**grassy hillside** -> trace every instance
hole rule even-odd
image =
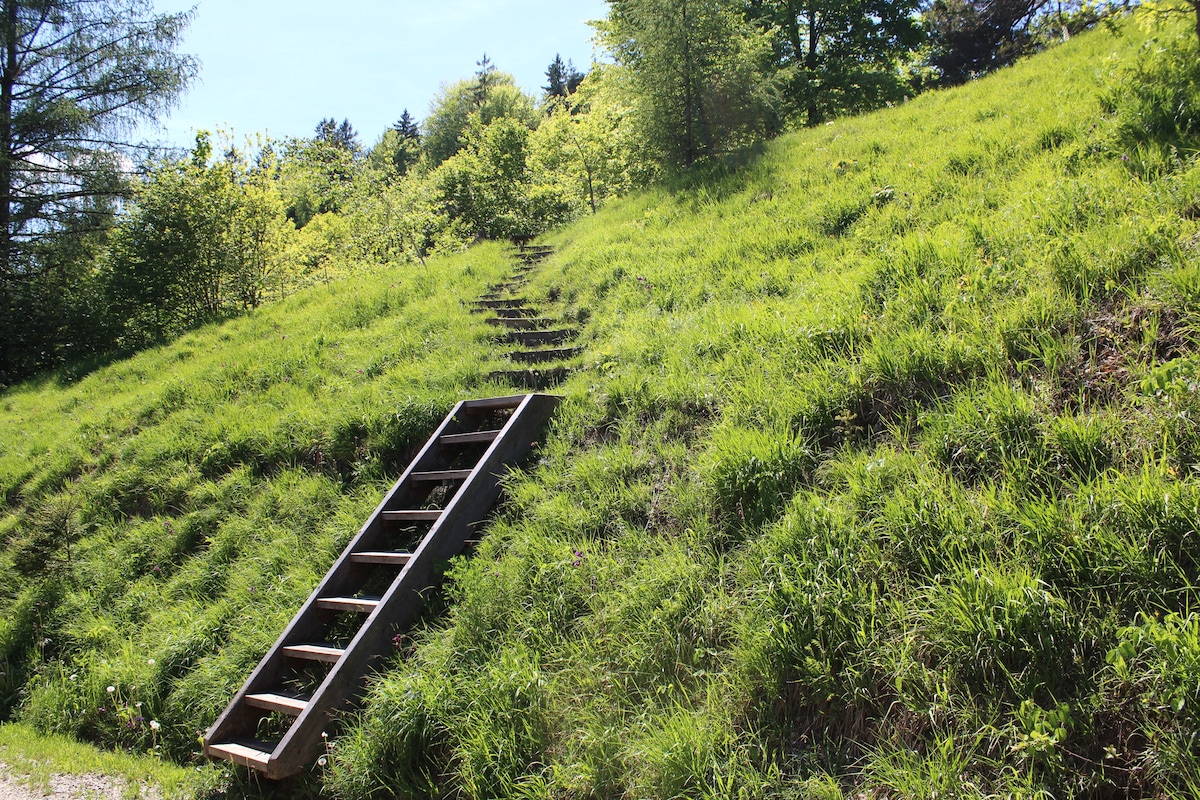
[[[1098,30],[979,83],[778,140],[742,168],[636,196],[554,236],[560,252],[536,273],[528,296],[584,325],[587,351],[532,473],[518,479],[476,557],[451,567],[446,608],[402,650],[316,774],[333,796],[743,797],[1162,796],[1200,792],[1200,560],[1197,556],[1200,335],[1200,171],[1185,151],[1145,134],[1133,66],[1160,47],[1130,24],[1119,35]],[[38,728],[183,759],[422,438],[455,399],[503,391],[483,377],[498,363],[489,328],[463,304],[510,269],[499,247],[487,246],[425,268],[403,268],[315,291],[87,376],[6,391],[1,429],[0,699],[8,713]]]

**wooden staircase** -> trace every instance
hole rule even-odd
[[[325,751],[323,735],[332,715],[361,695],[366,674],[382,665],[398,636],[409,627],[421,610],[421,593],[436,582],[436,568],[461,551],[500,494],[499,480],[507,469],[529,453],[561,399],[552,395],[532,394],[459,402],[388,493],[204,738],[204,750],[209,757],[237,762],[279,780],[311,766]]]

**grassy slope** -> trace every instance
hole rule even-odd
[[[1195,781],[1200,619],[1187,615],[1197,599],[1195,377],[1200,295],[1194,214],[1200,171],[1183,165],[1143,179],[1115,150],[1096,95],[1117,65],[1131,63],[1143,39],[1130,28],[1122,39],[1099,31],[972,86],[779,140],[746,169],[636,196],[556,235],[561,253],[540,271],[530,292],[586,323],[587,367],[571,380],[536,472],[516,482],[478,557],[453,567],[450,611],[403,653],[340,743],[324,777],[330,791],[349,797],[444,789],[470,796],[805,796],[1033,793],[1167,792]],[[65,385],[30,386],[0,396],[0,490],[6,500],[0,582],[0,691],[28,723],[116,745],[185,755],[378,496],[383,481],[455,398],[489,394],[487,329],[460,304],[507,271],[498,248],[480,248],[457,260],[324,288]],[[158,742],[144,722],[164,723]]]

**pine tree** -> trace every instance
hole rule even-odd
[[[315,140],[345,150],[357,155],[361,151],[361,146],[358,140],[358,134],[346,118],[339,125],[334,118],[325,118],[318,123],[315,129]]]
[[[395,131],[400,134],[401,138],[405,140],[419,141],[420,137],[419,126],[411,115],[407,108],[405,108],[400,119],[392,126]]]
[[[74,332],[64,332],[56,319],[84,313],[91,331],[102,327],[89,294],[92,260],[114,219],[118,200],[129,191],[122,164],[140,159],[145,150],[127,142],[127,132],[139,123],[155,119],[175,102],[198,70],[195,59],[174,52],[191,17],[188,13],[155,15],[151,0],[0,0],[0,385],[60,360],[55,351],[62,347],[77,355],[85,352]],[[44,297],[85,299],[60,300],[53,325],[38,324],[46,318]],[[97,350],[106,345],[96,338]]]
[[[122,193],[118,162],[131,148],[120,136],[135,123],[154,119],[178,98],[198,69],[194,59],[174,52],[190,17],[188,13],[155,15],[151,0],[1,0],[0,5],[0,282],[37,272],[34,250],[68,228],[87,230],[104,224],[111,211],[111,200]]]
[[[564,98],[574,93],[585,78],[586,74],[576,69],[571,61],[564,63],[559,53],[546,70],[548,84],[542,88],[547,98]]]

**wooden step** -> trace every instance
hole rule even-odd
[[[211,744],[206,747],[207,754],[211,757],[219,758],[252,768],[265,768],[269,763],[274,747],[270,743],[258,742],[243,743],[239,742],[230,742],[226,743]]]
[[[380,598],[356,597],[329,597],[316,600],[317,607],[327,610],[361,613],[372,613],[380,602]]]
[[[574,329],[558,329],[560,330],[537,331],[509,331],[502,337],[504,342],[529,347],[533,347],[562,344],[573,339],[578,335],[578,331]]]
[[[546,318],[515,318],[491,317],[485,321],[492,325],[517,330],[536,330],[545,329],[554,324],[553,320]]]
[[[441,516],[443,511],[439,509],[428,509],[426,510],[404,510],[384,511],[379,515],[385,520],[398,522],[421,521],[437,521]]]
[[[582,348],[574,347],[517,351],[509,353],[508,357],[515,362],[535,364],[568,359],[582,353]]]
[[[304,711],[307,706],[307,700],[298,697],[274,693],[247,694],[245,700],[250,706],[293,716],[297,716]]]
[[[473,400],[463,401],[462,406],[463,410],[471,411],[478,410],[488,410],[515,409],[525,400],[526,395],[514,395],[510,396],[477,400]]]
[[[374,565],[403,566],[411,560],[413,553],[393,551],[363,551],[350,554],[351,563]]]
[[[344,649],[322,645],[313,645],[298,645],[286,646],[281,649],[283,655],[295,659],[317,661],[327,663],[336,663],[344,653]]]
[[[488,443],[494,441],[500,434],[500,430],[491,430],[487,431],[483,431],[455,434],[449,434],[441,436],[438,440],[440,444],[449,446],[456,445],[482,443]]]
[[[411,473],[411,478],[414,483],[436,483],[457,481],[464,480],[470,476],[473,470],[467,469],[465,470],[449,470],[425,472],[417,472]]]

